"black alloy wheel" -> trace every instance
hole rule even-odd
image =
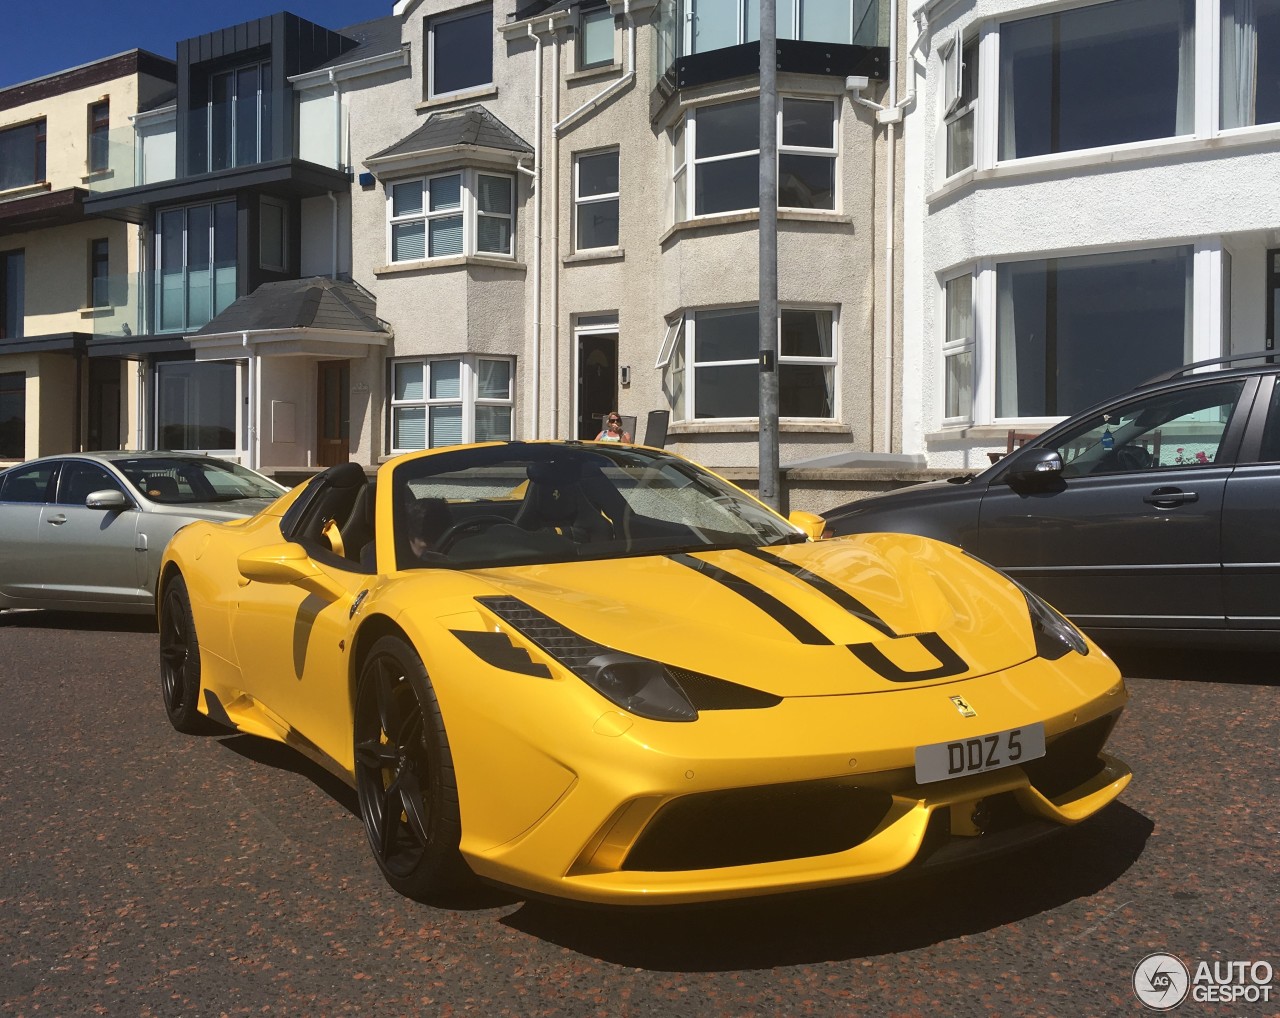
[[[181,732],[192,734],[207,730],[208,722],[198,711],[201,666],[199,646],[187,588],[182,577],[178,575],[164,589],[159,625],[160,641],[161,692],[167,714],[174,728]]]
[[[373,855],[391,886],[411,899],[426,900],[466,885],[471,875],[458,851],[461,829],[457,792],[450,749],[434,691],[419,657],[400,638],[389,636],[376,641],[362,667],[357,690],[354,737],[356,783],[361,815]]]

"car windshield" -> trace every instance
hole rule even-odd
[[[114,461],[115,465],[137,491],[151,501],[169,505],[277,498],[286,489],[260,474],[234,463],[216,458],[200,456],[168,455],[132,457]]]
[[[751,548],[805,540],[795,528],[738,489],[686,461],[658,451],[640,448],[511,443],[417,457],[396,468],[393,474],[393,512],[399,568],[442,566],[464,568],[697,551],[729,547]]]

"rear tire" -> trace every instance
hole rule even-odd
[[[475,880],[459,853],[461,822],[452,757],[439,705],[423,664],[414,650],[398,637],[385,636],[374,644],[362,667],[357,687],[354,735],[356,783],[361,816],[373,855],[389,884],[404,896],[424,901],[467,888]]]
[[[209,722],[198,710],[201,666],[199,645],[188,592],[182,576],[176,576],[164,589],[159,622],[161,690],[166,712],[173,727],[182,733],[195,734],[208,730]]]

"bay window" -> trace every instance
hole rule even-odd
[[[390,260],[394,263],[475,253],[513,255],[514,177],[469,170],[459,170],[438,175],[390,184],[388,189],[389,241]]]
[[[1007,160],[1185,135],[1194,132],[1195,0],[1117,0],[1008,22],[1000,26],[999,158]]]
[[[995,352],[995,418],[1066,417],[1111,394],[1136,385],[1155,374],[1192,361],[1192,248],[1182,246],[1144,251],[1063,257],[1003,263],[996,267]]]
[[[695,310],[669,324],[657,366],[665,371],[664,385],[672,401],[674,420],[754,419],[759,417],[759,320],[757,307]],[[780,416],[788,419],[834,420],[837,353],[834,310],[786,307],[780,309],[778,359]]]
[[[506,359],[469,356],[457,357],[399,359],[391,362],[391,395],[390,444],[393,453],[475,442],[511,440],[513,424],[513,360]]]
[[[691,209],[696,217],[759,208],[759,100],[752,98],[703,106],[689,111],[673,130],[673,184],[676,221],[681,222]],[[838,152],[836,107],[832,100],[780,96],[778,118],[778,203],[780,208],[834,210]]]

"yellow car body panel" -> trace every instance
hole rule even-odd
[[[236,527],[197,523],[182,529],[166,551],[162,584],[180,574],[188,587],[202,659],[200,710],[237,728],[311,753],[353,783],[355,685],[364,655],[375,638],[397,633],[419,656],[433,687],[451,748],[462,828],[459,851],[475,874],[525,891],[599,903],[689,902],[793,891],[884,877],[912,865],[929,839],[931,824],[946,816],[952,842],[979,840],[986,809],[1069,826],[1096,813],[1120,794],[1131,778],[1123,763],[1100,750],[1128,696],[1115,665],[1094,644],[1051,660],[1038,654],[1025,592],[958,549],[914,536],[879,534],[774,547],[700,550],[469,568],[402,568],[393,472],[416,455],[383,464],[373,514],[377,539],[371,565],[301,551],[281,527],[305,485],[256,518]],[[516,603],[605,648],[758,692],[777,701],[761,709],[701,709],[692,723],[652,720],[611,703],[502,609]],[[701,804],[739,820],[750,818],[766,829],[784,793],[849,805],[865,831],[832,849],[825,833],[813,835],[822,851],[771,859],[768,852],[754,854],[750,819],[720,847],[680,845],[699,830]],[[1043,725],[1044,760],[917,784],[915,750]],[[465,641],[467,634],[492,641],[529,664],[523,671],[487,658]],[[252,578],[288,569],[298,583]]]

